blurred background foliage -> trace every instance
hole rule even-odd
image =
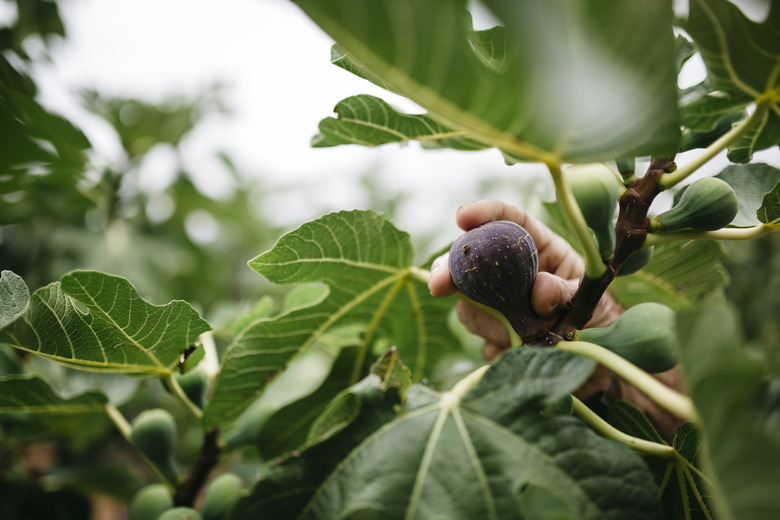
[[[122,159],[109,161],[95,155],[86,136],[66,119],[38,102],[37,87],[30,73],[33,58],[25,50],[25,41],[66,37],[56,0],[15,0],[17,19],[0,30],[0,268],[19,274],[33,290],[57,280],[72,269],[95,269],[129,278],[146,300],[160,304],[176,298],[188,301],[215,327],[225,332],[217,337],[221,349],[231,340],[233,321],[261,301],[268,316],[281,309],[287,288],[270,285],[246,266],[247,261],[269,248],[285,231],[270,221],[262,208],[278,194],[264,185],[263,179],[237,170],[227,153],[218,156],[233,176],[234,189],[219,199],[199,190],[182,159],[180,145],[208,114],[229,112],[218,84],[194,97],[175,97],[156,103],[86,91],[79,93],[84,107],[104,120],[122,147]],[[104,417],[74,423],[70,417],[5,415],[0,418],[0,518],[18,518],[21,510],[29,518],[111,518],[117,512],[94,497],[111,497],[111,501],[126,502],[137,488],[154,479]],[[748,243],[725,244],[731,281],[726,293],[740,311],[747,339],[761,349],[776,367],[780,366],[777,342],[780,332],[780,237],[776,234]],[[43,374],[60,392],[71,395],[95,386],[112,393],[129,417],[143,409],[155,406],[170,408],[184,426],[190,419],[178,412],[158,380],[139,382],[128,378],[79,373],[2,347],[0,351],[0,376],[22,372]],[[486,176],[470,200],[499,193],[508,201],[541,208],[538,198],[539,187],[522,183],[519,177],[515,184]],[[367,170],[359,184],[369,208],[387,213],[392,220],[403,207],[403,194],[387,193],[372,172]],[[147,188],[140,180],[141,167],[148,155],[162,151],[171,157],[163,188]],[[200,440],[199,428],[184,429],[180,458],[184,464],[191,463]],[[413,236],[421,251],[432,251],[444,246],[441,236]],[[256,470],[253,457],[243,453],[232,461],[249,473]],[[461,338],[478,352],[478,344],[461,331]],[[445,368],[441,379],[450,377]]]

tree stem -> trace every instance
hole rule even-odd
[[[218,442],[219,432],[216,428],[205,433],[201,448],[195,463],[189,475],[176,489],[174,493],[174,505],[178,507],[192,507],[200,491],[214,467],[218,464],[222,449]]]

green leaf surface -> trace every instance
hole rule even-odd
[[[366,146],[375,146],[390,143],[399,143],[415,140],[438,141],[460,137],[463,132],[453,130],[441,124],[427,114],[414,115],[401,113],[381,99],[366,95],[358,95],[342,100],[335,108],[338,118],[326,118],[319,123],[319,134],[312,139],[312,147],[328,147],[349,144],[358,144]]]
[[[263,427],[257,440],[257,446],[261,455],[267,460],[301,447],[306,443],[311,426],[330,401],[344,388],[344,381],[349,381],[359,349],[355,346],[342,349],[325,381],[313,393],[294,402],[282,408],[268,418]]]
[[[363,369],[375,340],[382,339],[396,346],[417,380],[429,371],[440,356],[453,348],[456,342],[447,325],[447,316],[454,302],[431,297],[425,282],[412,276],[414,252],[409,235],[396,229],[384,215],[370,211],[346,211],[326,215],[284,235],[272,249],[252,260],[249,266],[274,283],[285,284],[323,282],[329,291],[326,297],[306,307],[292,309],[269,320],[261,320],[246,329],[227,350],[213,397],[206,410],[204,421],[211,426],[235,416],[248,406],[293,358],[324,339],[328,332],[346,325],[363,325],[361,353],[356,360],[352,377],[344,382],[345,387],[365,374]]]
[[[682,349],[682,357],[687,388],[699,413],[702,431],[706,434],[707,441],[703,452],[713,475],[712,484],[718,486],[712,497],[719,517],[758,520],[780,518],[780,503],[777,492],[777,484],[780,480],[780,432],[772,422],[771,411],[762,406],[770,394],[771,382],[778,380],[778,374],[770,374],[762,359],[743,345],[734,315],[724,305],[708,305],[681,313],[678,319]]]
[[[0,274],[0,329],[16,319],[23,313],[29,303],[30,297],[29,289],[21,277],[12,272],[4,269]]]
[[[770,106],[758,124],[747,134],[729,148],[729,159],[734,162],[747,163],[755,152],[780,144],[780,98],[776,93],[780,80],[780,4],[771,1],[767,19],[759,23],[748,19],[736,5],[726,0],[691,0],[688,19],[681,25],[693,39],[707,69],[707,85],[711,92],[718,91],[717,98],[707,102],[708,107],[718,106],[726,110],[730,104],[735,108],[740,104],[761,100]]]
[[[378,518],[521,519],[521,510],[553,507],[580,519],[600,518],[629,519],[661,518],[661,512],[652,480],[640,458],[624,446],[599,436],[574,417],[544,417],[539,411],[540,402],[556,400],[586,379],[593,369],[593,362],[552,349],[519,348],[508,352],[487,371],[479,384],[469,392],[457,385],[452,392],[441,394],[416,384],[407,394],[407,410],[393,419],[390,406],[394,401],[382,403],[379,378],[362,381],[363,393],[353,390],[358,412],[339,433],[270,471],[234,509],[234,519],[254,518],[259,514],[288,519]],[[522,493],[530,488],[535,491],[531,505],[522,499]],[[366,387],[374,391],[372,399]]]
[[[71,398],[64,398],[57,395],[47,382],[37,377],[8,376],[0,379],[0,413],[41,413],[68,414],[91,413],[104,413],[108,398],[99,392],[90,391]]]
[[[207,331],[209,327],[185,301],[174,301],[162,306],[153,305],[143,300],[129,281],[123,278],[93,271],[75,271],[63,276],[60,281],[35,291],[23,313],[0,329],[0,341],[12,346],[75,368],[89,370],[151,376],[168,373],[176,367],[183,352],[194,343],[200,333]]]
[[[610,286],[610,291],[621,304],[628,307],[644,302],[655,301],[676,310],[692,306],[720,294],[729,280],[728,273],[721,261],[724,254],[721,245],[714,241],[681,241],[656,245],[652,259],[642,270],[630,275],[616,278]]]
[[[475,32],[466,13],[467,2],[438,0],[296,0],[297,4],[336,41],[340,55],[350,57],[342,66],[416,102],[445,127],[465,132],[472,139],[496,146],[509,156],[530,160],[594,161],[625,155],[646,155],[675,149],[680,134],[676,118],[677,90],[671,2],[656,2],[641,6],[615,0],[554,0],[524,2],[490,0],[485,3],[505,28]]]
[[[768,18],[760,23],[749,20],[735,4],[726,0],[690,0],[688,20],[683,21],[682,26],[692,38],[707,68],[708,82],[713,89],[729,93],[735,98],[754,99],[777,86],[779,78],[777,74],[780,64],[780,6],[772,1]]]
[[[716,176],[729,184],[736,192],[740,209],[732,222],[733,226],[751,226],[763,222],[770,222],[780,215],[776,191],[780,182],[780,169],[764,163],[754,163],[746,165],[729,165]]]

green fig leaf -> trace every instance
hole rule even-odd
[[[771,222],[780,216],[780,209],[777,197],[777,190],[780,183],[780,169],[764,163],[754,163],[745,165],[729,165],[716,176],[729,184],[737,194],[739,210],[731,224],[735,226],[753,226],[761,222],[766,223]]]
[[[728,156],[731,161],[743,163],[750,161],[754,152],[780,144],[780,118],[777,114],[780,109],[780,101],[776,95],[767,99],[765,94],[775,91],[780,84],[780,77],[777,73],[780,66],[780,4],[771,1],[767,18],[762,22],[755,22],[747,18],[735,4],[726,0],[690,0],[688,19],[683,21],[682,27],[693,39],[707,69],[706,87],[716,96],[704,102],[711,113],[716,106],[721,110],[735,109],[760,99],[769,104],[769,109],[764,112],[759,122],[744,136],[730,147]]]
[[[729,280],[728,273],[721,261],[724,255],[722,246],[715,241],[681,241],[658,244],[655,247],[653,257],[643,269],[631,275],[616,278],[610,286],[610,291],[621,304],[628,307],[644,302],[651,301],[661,303],[675,310],[690,307],[721,293]]]
[[[64,398],[55,393],[49,384],[39,377],[8,376],[0,379],[0,413],[30,413],[63,414],[105,413],[108,400],[106,396],[96,391],[91,391],[69,398]]]
[[[652,480],[640,457],[621,444],[600,437],[576,417],[543,417],[539,404],[561,397],[588,378],[595,366],[590,360],[551,349],[516,348],[501,357],[469,392],[469,376],[443,395],[416,384],[406,393],[406,410],[397,415],[393,411],[398,402],[382,392],[380,380],[374,375],[354,387],[350,418],[337,434],[272,468],[233,511],[234,519],[256,518],[260,513],[280,518],[315,519],[378,517],[386,518],[521,519],[522,511],[555,510],[579,519],[604,518],[661,518],[662,513]],[[534,497],[521,497],[526,489],[534,489]]]
[[[385,0],[369,2],[358,0],[295,0],[298,5],[336,41],[337,64],[389,90],[412,99],[439,123],[480,143],[488,143],[516,159],[539,161],[589,162],[627,155],[639,156],[674,151],[679,137],[677,117],[677,78],[671,2],[654,2],[642,8],[614,0],[523,2],[492,0],[484,2],[500,22],[501,28],[475,31],[466,12],[467,1],[422,0]]]
[[[343,382],[345,387],[363,377],[370,350],[377,339],[385,339],[389,345],[396,345],[412,371],[414,379],[418,380],[430,371],[437,359],[450,350],[456,341],[447,324],[447,316],[454,302],[430,296],[425,279],[414,276],[413,249],[409,235],[396,229],[384,215],[371,211],[344,211],[323,216],[283,236],[272,249],[250,261],[250,267],[274,283],[287,284],[320,282],[327,286],[327,296],[309,306],[291,309],[271,319],[261,320],[246,328],[226,352],[214,393],[204,415],[205,424],[214,425],[240,414],[296,356],[322,341],[328,332],[347,325],[362,325],[361,353],[354,362],[352,376]]]
[[[209,325],[184,301],[173,301],[163,306],[153,305],[143,300],[127,279],[94,271],[75,271],[61,277],[61,281],[42,288],[33,293],[25,310],[0,328],[0,342],[75,368],[105,372],[116,372],[142,376],[153,376],[170,373],[176,368],[184,352],[193,345],[199,334],[209,330]],[[12,276],[10,283],[15,287],[15,300],[22,301],[24,289]]]
[[[312,147],[328,147],[347,144],[358,144],[366,146],[375,146],[390,143],[400,143],[414,140],[431,141],[433,147],[442,142],[456,143],[461,142],[462,131],[455,131],[441,124],[427,114],[413,115],[401,113],[381,99],[367,95],[358,95],[342,100],[335,108],[338,118],[326,118],[319,123],[319,134],[312,139]],[[479,149],[475,142],[472,149]],[[482,145],[483,150],[489,146]]]

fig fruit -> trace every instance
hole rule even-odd
[[[734,218],[738,211],[738,202],[736,193],[730,185],[723,180],[713,177],[706,177],[697,180],[685,189],[676,204],[669,210],[650,219],[651,231],[673,231],[686,228],[703,231],[711,231],[719,229],[729,224]]]
[[[194,509],[186,507],[174,507],[176,508],[169,509],[157,518],[157,520],[202,520],[201,515]]]
[[[166,480],[171,483],[177,483],[181,476],[175,459],[176,425],[172,415],[165,409],[150,409],[142,412],[133,420],[130,438],[133,444],[159,471]]]
[[[636,251],[630,255],[617,272],[615,276],[623,276],[632,274],[642,269],[651,259],[653,254],[654,246],[647,247],[644,247]]]
[[[564,171],[564,176],[572,191],[586,222],[591,229],[596,239],[602,257],[605,261],[612,257],[615,245],[614,217],[617,209],[617,202],[620,195],[618,180],[615,174],[607,165],[599,163],[573,165]]]
[[[233,506],[241,497],[245,495],[245,489],[243,480],[237,475],[233,473],[224,473],[217,476],[211,481],[206,490],[201,514],[204,520],[220,520],[227,517],[228,513]]]
[[[136,492],[130,502],[128,510],[130,520],[141,520],[156,519],[165,511],[173,507],[173,498],[170,491],[166,485],[157,483],[148,485]]]
[[[656,373],[668,370],[678,364],[678,340],[676,330],[676,316],[674,311],[665,305],[652,302],[645,302],[630,308],[608,327],[585,329],[579,332],[577,339],[599,345],[613,351],[647,372]]]
[[[459,237],[450,248],[449,267],[452,280],[456,287],[471,300],[492,308],[503,314],[520,337],[527,343],[532,342],[539,333],[539,319],[531,307],[531,290],[538,271],[538,251],[531,235],[521,225],[508,221],[494,221],[470,230]]]

